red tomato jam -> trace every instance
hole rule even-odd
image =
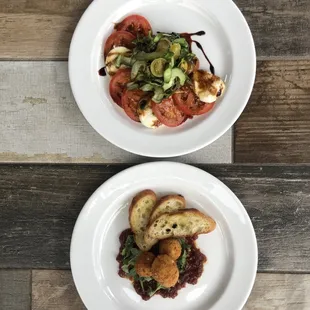
[[[190,246],[190,250],[188,254],[184,271],[180,273],[179,279],[176,285],[168,289],[162,289],[158,290],[155,294],[160,295],[164,298],[174,298],[178,295],[178,291],[186,286],[187,283],[193,285],[197,284],[198,280],[201,276],[203,272],[204,263],[206,263],[207,259],[205,255],[197,248],[196,243],[197,236],[184,238],[186,243]],[[148,300],[151,298],[146,292],[155,290],[157,286],[157,282],[153,280],[144,283],[143,288],[141,286],[140,281],[134,281],[133,279],[129,279],[134,282],[132,283],[137,293],[141,296],[143,300]],[[124,247],[126,240],[129,235],[133,235],[131,229],[126,229],[121,233],[119,238],[120,244],[120,248],[119,253],[116,258],[119,264],[119,269],[118,273],[120,277],[127,278],[126,273],[122,269],[122,257],[121,253]],[[155,255],[158,255],[158,246],[155,245],[150,251]]]

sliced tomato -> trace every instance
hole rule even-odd
[[[172,97],[165,99],[160,103],[156,103],[152,101],[152,109],[155,115],[159,120],[161,123],[169,127],[176,127],[182,124],[186,119],[186,117],[184,113],[177,108]]]
[[[152,29],[150,24],[147,20],[147,19],[142,16],[138,15],[131,15],[127,17],[121,22],[115,25],[115,29],[118,31],[127,31],[131,33],[136,36],[147,36]]]
[[[184,113],[189,116],[197,115],[201,115],[206,113],[210,111],[214,106],[216,102],[210,103],[205,103],[201,101],[189,87],[184,87],[172,96],[178,108]]]
[[[115,103],[122,107],[122,96],[127,87],[127,83],[129,83],[131,79],[131,69],[121,69],[117,71],[117,72],[112,78],[110,81],[109,88],[110,94]]]
[[[140,122],[138,113],[137,112],[139,105],[141,101],[146,95],[144,91],[137,89],[133,90],[126,90],[123,95],[122,98],[122,105],[127,115],[133,120],[137,122]]]
[[[105,44],[104,51],[104,56],[106,57],[107,55],[114,47],[123,46],[128,48],[131,49],[135,46],[134,45],[132,41],[135,40],[135,36],[129,32],[125,31],[115,31],[117,32],[113,32],[108,38]]]

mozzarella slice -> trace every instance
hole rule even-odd
[[[224,92],[225,88],[225,83],[217,76],[212,74],[212,73],[202,70],[196,70],[193,75],[194,85],[194,89],[196,94],[202,102],[211,103],[215,102],[217,98],[221,96]]]
[[[131,56],[131,50],[128,49],[128,48],[120,46],[121,47],[116,47],[109,52],[107,56],[105,61],[107,73],[108,71],[109,75],[111,75],[115,74],[118,70],[122,68],[126,68],[126,66],[122,64],[118,69],[115,65],[115,62],[118,56],[120,55],[128,57]]]
[[[154,114],[150,104],[148,103],[147,105],[142,108],[144,109],[140,108],[138,109],[138,113],[140,121],[145,127],[152,128],[152,129],[156,128],[160,126],[160,122],[156,116]]]

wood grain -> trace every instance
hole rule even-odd
[[[243,310],[305,310],[310,309],[310,274],[258,274],[255,285],[248,301]]]
[[[310,275],[306,274],[258,274],[251,294],[243,310],[307,310],[310,306]],[[33,270],[32,295],[32,310],[52,310],[56,309],[69,310],[74,310],[85,309],[82,304],[74,286],[70,271],[58,270]]]
[[[52,1],[30,0],[0,0],[0,59],[67,59],[71,36],[80,17],[91,1],[87,0],[56,0]],[[259,58],[282,57],[310,57],[310,34],[308,30],[310,23],[310,5],[309,1],[273,0],[274,1],[237,0],[236,2],[248,21],[253,33]]]
[[[91,1],[92,0],[55,0],[51,1],[29,0],[0,0],[0,40],[2,43],[0,47],[0,59],[67,59],[68,56],[69,46],[73,32],[79,19]]]
[[[80,211],[86,201],[96,188],[113,175],[127,167],[123,165],[93,166],[55,165],[51,166],[33,165],[0,165],[0,237],[0,268],[28,268],[69,269],[69,247],[73,226]],[[232,189],[241,200],[249,213],[257,234],[259,253],[259,271],[290,272],[310,272],[310,241],[308,237],[310,233],[309,221],[310,217],[310,165],[299,166],[201,165],[200,167],[219,178]]]
[[[259,0],[234,0],[239,7],[247,20],[252,31],[256,47],[257,54],[259,59],[280,58],[290,58],[296,56],[309,58],[310,54],[310,32],[306,30],[310,28],[310,2],[306,0]]]
[[[69,83],[67,62],[48,62],[0,62],[0,91],[1,95],[0,116],[0,162],[46,162],[69,163],[131,163],[147,161],[151,159],[129,153],[113,145],[96,133],[84,118],[73,98]],[[211,145],[199,151],[180,158],[174,158],[174,160],[192,163],[232,163],[232,130],[229,130],[225,135]]]
[[[253,92],[249,103],[245,110],[236,124],[235,129],[235,161],[245,163],[310,163],[310,157],[310,61],[267,61],[269,62],[258,62],[257,77]]]
[[[0,270],[0,309],[5,310],[30,310],[31,306],[31,270]]]
[[[72,276],[70,271],[52,270],[32,270],[32,310],[53,310],[57,309],[66,310],[82,310],[86,309],[83,304],[77,292],[73,281]]]

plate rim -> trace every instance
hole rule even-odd
[[[73,267],[75,259],[74,254],[76,245],[78,242],[77,236],[78,232],[83,225],[83,219],[91,207],[91,202],[105,187],[109,188],[109,184],[129,173],[131,173],[136,170],[147,168],[153,168],[157,166],[167,167],[167,165],[177,169],[182,168],[194,170],[205,173],[206,176],[219,185],[235,199],[246,218],[251,236],[251,241],[253,244],[253,261],[251,267],[251,280],[246,291],[245,290],[239,310],[241,310],[246,303],[250,295],[254,285],[256,277],[258,265],[258,248],[256,236],[253,224],[243,204],[230,188],[227,186],[220,180],[208,172],[197,167],[182,163],[165,161],[156,161],[135,165],[125,169],[117,173],[107,180],[97,188],[85,203],[76,221],[73,231],[70,246],[70,260],[71,270],[75,285],[80,296],[83,302],[83,298],[76,280],[78,276]]]
[[[138,155],[156,158],[166,158],[178,156],[181,156],[195,152],[211,144],[225,134],[236,122],[244,110],[248,102],[253,89],[256,75],[256,51],[253,37],[247,21],[238,7],[232,0],[224,0],[236,13],[243,26],[243,30],[249,43],[249,48],[248,52],[251,63],[247,64],[250,69],[251,73],[248,83],[247,91],[242,94],[244,100],[240,100],[243,104],[239,104],[229,121],[210,138],[199,141],[191,146],[187,146],[179,145],[172,150],[168,150],[159,146],[158,147],[159,150],[153,150],[151,151],[147,148],[136,147],[134,142],[130,145],[125,145],[116,138],[101,132],[95,123],[97,123],[88,115],[86,115],[86,109],[84,105],[80,100],[78,95],[79,87],[75,85],[74,58],[76,51],[75,47],[79,34],[82,30],[87,19],[90,18],[90,15],[102,1],[96,0],[91,3],[82,16],[75,30],[71,41],[69,53],[68,66],[70,85],[76,102],[80,110],[84,117],[94,130],[100,134],[105,139],[116,146],[124,150]],[[198,5],[199,0],[187,0]]]

